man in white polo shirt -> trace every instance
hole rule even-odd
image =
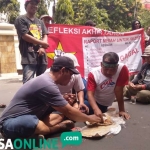
[[[88,113],[88,108],[84,103],[84,93],[83,91],[85,87],[84,86],[81,75],[79,74],[77,75],[73,75],[70,81],[66,86],[58,85],[58,87],[62,95],[69,95],[71,98],[71,96],[75,98],[76,98],[76,95],[79,102],[79,106],[78,109],[85,113]],[[65,53],[64,56],[67,57],[68,57],[73,60],[74,64],[75,67],[79,67],[79,64],[77,59],[75,55],[70,53]],[[76,94],[73,94],[73,89],[74,91]]]
[[[123,90],[124,86],[128,84],[129,75],[128,74],[128,70],[126,66],[122,64],[118,64],[119,58],[117,54],[113,52],[107,52],[109,53],[105,53],[102,59],[101,66],[94,69],[89,73],[88,78],[87,86],[88,94],[88,101],[85,101],[85,103],[89,108],[89,114],[95,114],[96,116],[100,116],[102,119],[102,113],[104,113],[107,111],[107,107],[112,105],[113,102],[115,98],[117,99],[119,108],[119,115],[124,117],[125,119],[129,119],[130,117],[130,115],[129,114],[125,112],[123,97]]]

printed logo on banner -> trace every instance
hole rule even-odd
[[[53,51],[55,52],[51,52],[47,53],[48,58],[49,58],[53,60],[61,56],[62,56],[66,53],[70,53],[70,52],[64,52],[63,48],[61,43],[59,41],[57,48]],[[73,54],[77,53],[75,52],[71,52]]]

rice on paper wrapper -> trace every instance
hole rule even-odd
[[[93,124],[93,125],[88,122],[86,122],[87,125],[81,129],[81,133],[83,137],[90,137],[88,138],[100,137],[104,136],[108,134],[118,134],[121,130],[121,124],[125,124],[125,121],[122,119],[124,118],[122,118],[117,115],[116,116],[116,111],[114,110],[110,110],[106,113],[104,113],[106,118],[109,120],[110,120],[110,123],[112,120],[112,123],[106,124]]]
[[[96,126],[90,127],[86,126],[82,128],[81,133],[83,137],[92,137],[90,138],[94,137],[92,138],[97,137],[101,137],[109,133],[111,129],[111,128],[115,128],[119,125],[115,124],[111,124],[113,125],[103,126]]]

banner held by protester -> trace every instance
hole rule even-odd
[[[48,38],[48,42],[50,43],[50,47],[47,50],[48,62],[48,67],[50,67],[54,59],[60,56],[63,56],[65,52],[66,53],[73,53],[77,58],[80,65],[79,70],[82,76],[86,78],[88,74],[91,69],[100,65],[101,59],[104,54],[104,53],[112,51],[117,53],[118,54],[120,59],[120,63],[124,63],[128,67],[130,74],[134,74],[140,70],[142,64],[142,60],[141,56],[145,46],[144,43],[144,29],[134,30],[136,31],[124,32],[115,32],[104,30],[97,28],[89,26],[66,25],[54,24],[50,24],[47,28],[49,33]]]

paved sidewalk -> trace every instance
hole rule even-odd
[[[15,79],[22,80],[22,75],[7,75],[5,76],[0,76],[0,80],[11,80]]]
[[[61,147],[60,136],[60,134],[50,135],[47,137],[47,141],[49,138],[50,140],[54,138],[58,139],[58,150],[109,150],[149,150],[150,148],[150,140],[149,142],[150,136],[150,121],[149,117],[150,111],[150,105],[143,105],[138,103],[136,104],[131,104],[127,99],[125,102],[126,111],[130,112],[131,118],[131,119],[127,121],[125,127],[122,128],[121,132],[117,135],[113,136],[113,135],[103,137],[103,138],[92,139],[88,138],[83,138],[82,140],[82,144],[79,146],[73,146],[69,145],[64,148]],[[11,78],[4,80],[0,80],[0,103],[4,103],[8,106],[12,98],[17,91],[22,85],[22,82],[18,80],[20,78]],[[85,123],[77,122],[75,127],[83,127]],[[118,105],[117,102],[114,102],[113,107],[117,109],[118,109]],[[0,111],[0,116],[3,111],[5,109],[1,108]],[[47,148],[45,149],[42,150],[51,150]],[[2,138],[1,136],[0,134],[0,138]]]

